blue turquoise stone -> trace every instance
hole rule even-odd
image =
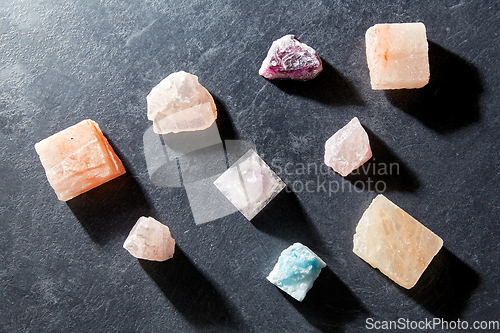
[[[287,293],[298,301],[302,301],[319,275],[322,268],[326,267],[326,263],[322,260],[312,251],[307,247],[299,243],[295,243],[282,252],[275,266],[267,278],[272,283]]]

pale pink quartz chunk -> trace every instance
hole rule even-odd
[[[338,131],[326,141],[325,148],[324,163],[344,177],[348,175],[372,157],[372,153],[367,133],[361,125],[357,117],[354,117],[348,124]]]
[[[287,79],[305,81],[315,78],[323,69],[321,59],[315,50],[307,45],[299,41],[295,35],[285,35],[272,43],[267,55],[263,62],[259,71],[260,75],[268,79]]]
[[[164,261],[173,257],[175,249],[175,241],[172,237],[169,228],[158,221],[151,217],[140,217],[130,232],[123,245],[124,248],[133,256],[137,258],[155,261]]]
[[[428,56],[428,45],[425,26],[423,23],[403,23],[401,24],[378,24],[368,29],[365,36],[366,42],[366,52],[368,65],[369,69],[372,89],[377,90],[421,88],[428,83],[430,74]]]
[[[181,71],[169,75],[150,91],[147,97],[147,107],[148,119],[153,121],[153,129],[155,133],[160,134],[177,133],[187,131],[195,131],[207,129],[212,125],[217,117],[216,105],[213,98],[206,88],[199,84],[197,76]]]
[[[213,183],[239,211],[249,220],[257,215],[285,186],[284,182],[280,179],[258,155],[252,148],[246,153],[218,178]]]
[[[439,251],[443,244],[443,240],[380,193],[372,202],[362,216],[356,228],[356,233],[353,240],[354,244],[353,252],[401,286],[407,289],[413,288],[433,258]]]
[[[35,144],[35,149],[39,156],[49,182],[60,200],[67,201],[125,173],[125,169],[121,161],[115,153],[100,129],[97,123],[89,119],[67,128]]]

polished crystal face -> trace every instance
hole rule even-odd
[[[217,179],[214,184],[239,211],[249,220],[257,215],[285,186],[283,182],[256,153],[252,148],[245,154]]]

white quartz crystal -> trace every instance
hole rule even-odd
[[[140,217],[130,232],[123,245],[123,247],[135,257],[141,259],[160,261],[164,261],[173,257],[175,248],[175,241],[172,237],[169,228],[158,221],[151,217]]]
[[[153,121],[153,128],[154,132],[160,134],[177,133],[187,131],[195,131],[207,129],[212,125],[217,117],[216,105],[208,90],[198,83],[198,76],[181,71],[169,75],[150,91],[147,97],[147,101],[148,119]]]
[[[218,178],[213,183],[241,213],[249,220],[257,215],[285,186],[284,182],[280,179],[258,155],[252,148]]]

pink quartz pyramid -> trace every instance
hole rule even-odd
[[[387,89],[420,88],[426,85],[429,81],[430,74],[428,56],[428,46],[425,27],[423,23],[403,23],[401,24],[378,24],[368,29],[365,36],[366,42],[366,52],[368,65],[369,69],[372,89],[377,90]]]
[[[325,142],[325,150],[324,163],[340,174],[345,177],[372,157],[372,154],[367,133],[361,125],[357,117],[354,117],[348,124],[338,131]]]
[[[273,42],[264,61],[259,71],[260,75],[268,79],[287,79],[305,81],[315,78],[322,70],[322,61],[314,49],[305,44],[300,42],[294,35],[286,35]]]

